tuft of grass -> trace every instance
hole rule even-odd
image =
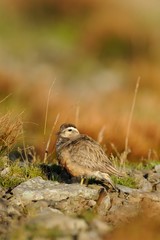
[[[17,141],[18,137],[22,134],[23,130],[23,124],[20,115],[19,115],[15,117],[14,118],[10,112],[0,117],[0,155],[8,153],[9,151],[14,145]]]
[[[13,230],[9,233],[9,238],[12,237],[10,238],[14,240],[19,239],[47,239],[45,240],[53,239],[57,239],[59,237],[64,237],[64,233],[57,227],[56,227],[52,229],[47,229],[44,227],[40,227],[34,224],[26,223],[17,227],[16,225]],[[65,236],[67,235],[66,233]]]
[[[160,164],[160,162],[156,161],[151,161],[149,162],[141,162],[135,165],[135,169],[143,171],[141,170],[149,170],[153,169],[156,165]]]
[[[137,184],[134,178],[132,177],[126,176],[128,177],[123,177],[119,178],[115,176],[112,176],[112,179],[115,184],[118,184],[132,188],[137,188]]]
[[[2,170],[4,166],[4,171],[7,167],[7,171],[5,174],[1,174],[0,177],[0,186],[1,186],[7,189],[9,188],[13,188],[20,184],[21,183],[31,178],[38,177],[36,176],[41,176],[42,178],[46,178],[45,174],[43,172],[40,167],[34,164],[28,164],[20,165],[20,162],[18,161],[11,163],[5,161],[4,158],[1,158],[0,161],[0,165]],[[2,171],[1,173],[3,173]]]

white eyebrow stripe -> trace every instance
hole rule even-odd
[[[70,129],[78,131],[77,128],[73,127],[69,127],[66,129]]]

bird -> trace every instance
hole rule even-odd
[[[57,159],[60,165],[68,171],[72,176],[77,177],[81,177],[81,184],[83,184],[84,179],[94,178],[103,182],[104,183],[109,183],[114,189],[115,187],[110,175],[121,177],[124,175],[119,170],[115,168],[104,151],[102,147],[99,143],[89,136],[85,134],[81,134],[75,125],[71,123],[63,123],[60,127],[57,133],[56,145],[55,146]]]

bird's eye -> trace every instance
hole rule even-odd
[[[69,132],[73,131],[71,130],[73,129],[68,129]]]

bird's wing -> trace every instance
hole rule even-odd
[[[109,160],[102,148],[98,143],[91,138],[86,135],[82,135],[82,133],[79,137],[73,140],[69,143],[68,144],[68,148],[67,146],[70,155],[71,161],[79,165],[80,166],[84,167],[93,171],[100,171],[106,173],[113,174],[119,176],[121,175],[119,171],[114,167],[113,166],[112,162]]]

